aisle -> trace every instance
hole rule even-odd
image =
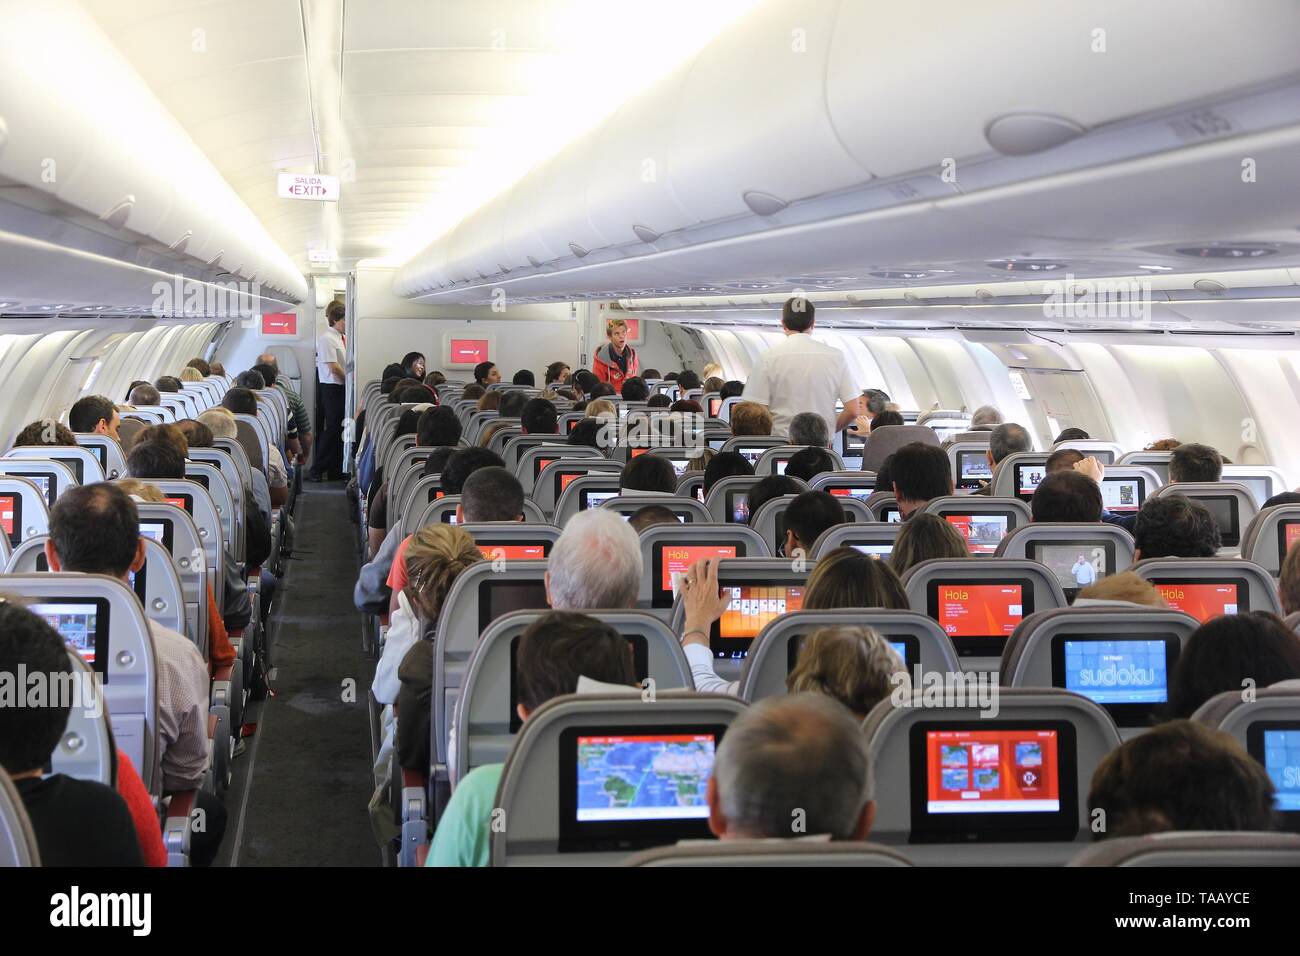
[[[270,624],[275,675],[272,684],[277,696],[248,717],[259,721],[259,729],[235,764],[236,778],[226,800],[231,819],[221,861],[240,866],[379,866],[382,860],[369,828],[367,805],[373,788],[367,698],[375,663],[361,648],[361,617],[352,604],[352,591],[359,567],[342,484],[307,485],[298,505],[296,544]],[[355,681],[349,694],[344,681]]]

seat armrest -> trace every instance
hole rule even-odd
[[[170,795],[163,823],[163,842],[166,850],[168,867],[185,867],[189,865],[192,824],[191,816],[197,800],[197,790],[178,791]]]
[[[401,801],[401,826],[402,840],[398,865],[405,867],[423,865],[417,861],[419,849],[428,845],[428,822],[425,779],[419,772],[402,768],[401,773],[402,784]]]

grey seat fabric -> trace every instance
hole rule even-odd
[[[70,647],[68,652],[72,669],[81,689],[81,696],[70,709],[66,727],[50,759],[52,771],[110,786],[114,785],[116,765],[116,752],[111,735],[108,714],[103,700],[102,685],[94,679],[93,669]]]
[[[852,547],[882,556],[891,552],[898,535],[905,526],[901,523],[873,521],[867,522],[857,521],[831,527],[821,534],[809,550],[809,557],[817,558],[841,547]]]
[[[23,477],[7,476],[0,472],[0,495],[13,496],[21,507],[21,521],[15,519],[14,529],[16,538],[19,542],[33,536],[47,534],[49,525],[49,505],[46,497],[32,480]]]
[[[1265,832],[1194,832],[1184,831],[1111,839],[1095,844],[1079,853],[1067,865],[1074,867],[1300,867],[1300,834]]]
[[[903,854],[891,848],[866,842],[792,839],[792,840],[683,841],[671,847],[662,847],[640,852],[622,862],[624,866],[649,867],[909,867],[914,865]]]
[[[1280,576],[1282,563],[1284,559],[1285,531],[1281,540],[1278,532],[1293,524],[1300,524],[1300,505],[1284,505],[1271,506],[1259,511],[1246,527],[1242,534],[1240,556],[1259,565],[1275,577]]]
[[[72,471],[68,464],[43,457],[17,456],[0,457],[0,477],[25,477],[35,475],[44,480],[51,489],[54,503],[65,490],[78,484]]]
[[[934,430],[924,425],[889,425],[873,429],[865,443],[860,470],[877,472],[884,461],[902,446],[916,441],[928,445],[939,446],[940,442]]]
[[[20,795],[5,771],[0,767],[0,868],[21,867],[40,867],[40,858],[36,838]]]
[[[1218,521],[1223,539],[1219,554],[1225,556],[1234,556],[1241,553],[1242,537],[1258,510],[1256,500],[1250,489],[1244,485],[1228,481],[1214,482],[1180,482],[1163,486],[1155,492],[1154,497],[1165,497],[1176,495],[1199,501],[1208,508]],[[1235,511],[1236,522],[1234,527],[1225,527],[1221,515],[1226,505]]]

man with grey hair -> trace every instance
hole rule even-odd
[[[643,566],[637,534],[619,513],[609,509],[593,508],[580,512],[570,519],[550,552],[545,580],[549,607],[555,610],[627,609],[634,607],[639,592]]]
[[[791,445],[807,446],[825,448],[830,445],[830,435],[826,421],[820,414],[809,412],[801,412],[791,419],[789,439]]]
[[[990,467],[996,468],[997,464],[1012,454],[1032,450],[1032,439],[1028,431],[1021,425],[1014,423],[1003,423],[993,428],[986,454]],[[992,494],[992,481],[983,484],[974,494],[987,496]]]
[[[1004,419],[1002,414],[997,407],[990,405],[984,405],[975,410],[971,417],[970,430],[990,430],[1003,423]]]
[[[789,838],[806,835],[828,835],[835,840],[866,840],[875,818],[874,786],[867,740],[859,724],[842,704],[822,694],[807,693],[767,698],[754,705],[732,723],[719,745],[707,790],[710,830],[721,840]]]
[[[232,412],[221,406],[216,406],[201,413],[197,420],[211,429],[214,439],[226,439],[238,441],[237,423]],[[254,502],[266,521],[270,521],[272,509],[272,501],[269,484],[266,475],[258,468],[250,468],[251,487],[250,491]]]

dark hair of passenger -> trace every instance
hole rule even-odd
[[[68,427],[51,419],[33,421],[23,428],[15,438],[13,443],[13,447],[44,446],[76,446],[77,442],[74,434]]]
[[[521,418],[524,408],[530,400],[526,393],[519,391],[510,391],[503,394],[498,409],[500,417],[511,418]]]
[[[588,398],[592,397],[592,390],[601,383],[594,373],[589,370],[584,368],[573,371],[570,377],[570,382],[584,394]]]
[[[1055,438],[1054,444],[1060,443],[1066,441],[1090,440],[1090,436],[1088,432],[1081,428],[1075,427],[1070,427],[1062,430]]]
[[[888,563],[900,578],[910,568],[923,561],[933,559],[957,559],[970,557],[967,542],[950,522],[937,515],[925,513],[918,513],[913,515],[902,527],[896,538]]]
[[[449,406],[440,406],[426,410],[420,414],[417,426],[417,443],[422,446],[455,446],[462,436],[462,425],[456,413]]]
[[[1107,825],[1093,834],[1097,840],[1175,831],[1269,831],[1275,829],[1274,787],[1266,771],[1230,734],[1194,721],[1178,720],[1165,723],[1128,740],[1105,756],[1094,771],[1087,803],[1090,819],[1097,819],[1097,810],[1102,812]]]
[[[646,398],[646,408],[668,408],[672,405],[672,401],[668,395],[661,392],[659,392]]]
[[[637,376],[633,376],[624,380],[621,393],[624,401],[639,402],[648,400],[650,393],[649,387],[643,378]]]
[[[670,371],[663,377],[663,381],[668,382],[676,382],[678,378],[679,373],[675,371]]]
[[[205,377],[212,375],[211,365],[201,358],[194,358],[187,363],[187,367],[195,368]]]
[[[182,384],[178,377],[165,375],[159,377],[154,384],[157,389],[161,392],[172,393],[178,393],[182,391]]]
[[[555,405],[548,400],[540,398],[533,398],[526,402],[521,412],[521,425],[528,434],[555,434],[557,430],[558,418],[558,413]]]
[[[382,381],[386,381],[391,378],[400,381],[406,378],[405,369],[401,363],[391,363],[386,365],[380,377]]]
[[[71,406],[69,413],[69,426],[73,432],[85,434],[94,432],[101,419],[106,425],[110,425],[116,412],[114,403],[108,398],[98,395],[90,395],[81,398]]]
[[[1168,473],[1170,482],[1216,482],[1221,480],[1223,459],[1219,452],[1210,446],[1194,443],[1184,443],[1173,449],[1170,456]]]
[[[694,414],[698,415],[703,414],[704,409],[698,402],[692,399],[679,399],[671,404],[669,412],[680,413]]]
[[[185,419],[175,423],[184,437],[188,448],[209,448],[213,446],[214,435],[210,427],[202,422],[191,419]]]
[[[632,459],[623,467],[619,480],[620,488],[623,493],[652,492],[671,494],[675,492],[677,481],[675,470],[669,460],[659,455],[646,453]]]
[[[561,381],[565,370],[571,367],[565,362],[556,361],[547,366],[544,376],[544,384],[549,385]]]
[[[1213,618],[1200,626],[1184,645],[1170,682],[1168,716],[1175,718],[1189,718],[1201,706],[1217,694],[1228,691],[1239,693],[1247,686],[1262,688],[1282,681],[1300,678],[1300,637],[1273,614],[1262,612],[1247,612]]]
[[[991,432],[989,443],[989,452],[995,464],[1002,461],[1011,454],[1032,450],[1032,440],[1027,430],[1022,426],[1013,422],[998,424]]]
[[[237,414],[257,415],[257,400],[253,391],[243,387],[232,387],[223,396],[222,405],[230,411]]]
[[[1142,559],[1162,557],[1214,557],[1221,546],[1221,535],[1214,518],[1205,506],[1181,495],[1172,494],[1148,499],[1138,513],[1133,529],[1135,545]]]
[[[535,374],[530,370],[525,370],[521,369],[515,373],[512,379],[512,384],[530,387],[535,387]]]
[[[602,398],[616,395],[617,393],[613,386],[608,383],[598,381],[590,389],[585,390],[588,398],[591,399]]]
[[[661,378],[661,374],[659,370],[655,368],[647,368],[642,371],[642,378],[648,380],[658,380]]]
[[[151,388],[153,387],[151,383],[145,380],[134,380],[129,384],[127,391],[127,400],[129,403],[131,393],[138,387],[143,385]]]
[[[785,328],[797,333],[805,332],[814,325],[815,315],[815,307],[812,302],[802,297],[793,297],[786,300],[783,306],[782,315],[782,324]]]
[[[910,607],[899,577],[887,563],[861,553],[851,547],[841,547],[822,555],[817,561],[807,580],[804,595],[803,608],[807,610],[832,610],[848,608],[876,608],[906,610]]]
[[[804,491],[805,487],[802,483],[790,476],[782,475],[771,475],[761,478],[750,487],[748,494],[748,503],[751,519],[762,505],[771,499],[786,495],[798,495]]]
[[[161,402],[161,395],[158,389],[152,384],[146,382],[135,385],[128,395],[127,403],[136,406],[158,406]]]
[[[402,411],[398,418],[396,428],[394,433],[394,437],[417,434],[418,428],[418,423],[422,412],[412,408]]]
[[[381,380],[380,391],[381,395],[386,396],[390,396],[397,386],[406,379],[399,376],[387,376]]]
[[[847,519],[843,507],[835,496],[820,490],[802,491],[790,502],[785,511],[785,525],[805,550],[810,548],[820,535],[828,529],[844,523]]]
[[[534,711],[553,698],[576,692],[579,677],[611,684],[633,685],[637,682],[629,642],[609,625],[583,614],[564,611],[552,611],[539,618],[524,631],[519,640],[516,658],[519,701],[529,712]]]
[[[1103,510],[1103,504],[1100,487],[1094,480],[1075,470],[1058,470],[1045,476],[1034,491],[1030,502],[1033,522],[1100,522]]]
[[[431,451],[425,461],[422,471],[422,476],[435,475],[441,475],[449,459],[458,449],[453,446],[440,446]]]
[[[746,457],[735,452],[725,452],[719,451],[709,462],[704,471],[703,488],[706,496],[715,484],[723,478],[737,476],[752,476],[754,472],[753,466]]]
[[[136,435],[133,445],[154,441],[162,441],[172,445],[183,458],[188,456],[188,439],[184,431],[178,424],[170,423],[151,424],[140,430]]]
[[[743,393],[744,383],[738,380],[728,380],[719,391],[719,397],[723,400],[732,397],[740,397]]]
[[[817,475],[836,470],[837,466],[834,458],[826,448],[810,446],[802,449],[791,456],[785,470],[786,475],[809,482]]]
[[[430,370],[424,377],[423,381],[425,385],[435,389],[447,382],[447,377],[441,370]]]
[[[461,490],[461,504],[466,522],[515,521],[522,514],[524,495],[522,486],[517,478],[504,467],[490,466],[477,469],[464,480]]]
[[[702,386],[706,394],[711,393],[716,393],[724,386],[724,380],[717,376],[712,376],[705,379]]]
[[[145,479],[183,479],[185,475],[185,458],[172,443],[165,440],[136,441],[127,457],[127,472],[130,477]]]
[[[1058,471],[1073,470],[1075,464],[1084,460],[1086,456],[1081,452],[1075,449],[1058,449],[1050,454],[1046,461],[1046,473],[1050,475]]]
[[[504,467],[504,461],[496,454],[484,448],[473,447],[459,449],[451,454],[441,472],[441,489],[448,495],[459,495],[466,479],[474,472],[481,468],[492,467]]]
[[[953,491],[951,466],[947,455],[940,447],[919,442],[913,442],[900,447],[888,458],[890,478],[899,498],[911,501],[928,501],[935,498],[951,495]],[[878,472],[877,487],[881,487]]]
[[[893,426],[904,425],[905,421],[900,412],[889,410],[881,410],[871,421],[871,428],[873,429],[884,426]]]
[[[477,364],[473,371],[474,378],[476,383],[481,384],[485,383],[487,377],[496,363],[489,361],[485,361]]]
[[[579,420],[568,434],[567,444],[597,448],[601,447],[600,442],[600,436],[604,423],[594,418],[587,417]]]
[[[693,390],[701,388],[702,383],[698,373],[689,369],[685,369],[679,373],[677,380],[680,395],[685,398],[687,392]]]
[[[65,571],[104,574],[120,578],[128,572],[136,556],[139,538],[139,519],[135,503],[122,489],[108,482],[70,487],[60,495],[50,513],[49,531],[52,545]],[[174,452],[168,445],[157,443],[168,452]]]
[[[12,704],[0,707],[0,766],[11,775],[44,770],[64,734],[72,703],[67,694],[51,694],[39,705],[16,706]],[[58,686],[61,676],[73,672],[63,638],[44,619],[10,598],[0,596],[0,673],[15,675],[23,673],[44,675],[51,687]],[[23,686],[20,695],[28,689]]]
[[[888,456],[877,466],[874,490],[891,493],[893,493],[892,474],[892,464],[893,454]]]
[[[261,376],[265,387],[271,387],[275,385],[278,377],[278,370],[273,366],[263,363],[252,365],[250,371],[254,372]]]
[[[639,509],[630,516],[629,523],[633,529],[639,534],[650,527],[661,524],[678,525],[679,521],[670,509],[662,505],[646,505]]]
[[[1291,505],[1300,504],[1300,492],[1292,492],[1288,491],[1277,494],[1269,498],[1264,502],[1261,510],[1280,505]]]
[[[405,375],[418,379],[419,377],[414,374],[413,367],[416,362],[425,358],[424,354],[417,351],[407,352],[401,361],[401,366]]]
[[[866,413],[874,417],[884,413],[890,401],[889,395],[881,389],[869,388],[863,391],[863,396],[866,400]],[[893,421],[885,424],[895,424]]]
[[[483,386],[476,383],[472,383],[463,389],[461,395],[461,399],[466,400],[476,400],[482,397],[487,391]]]

